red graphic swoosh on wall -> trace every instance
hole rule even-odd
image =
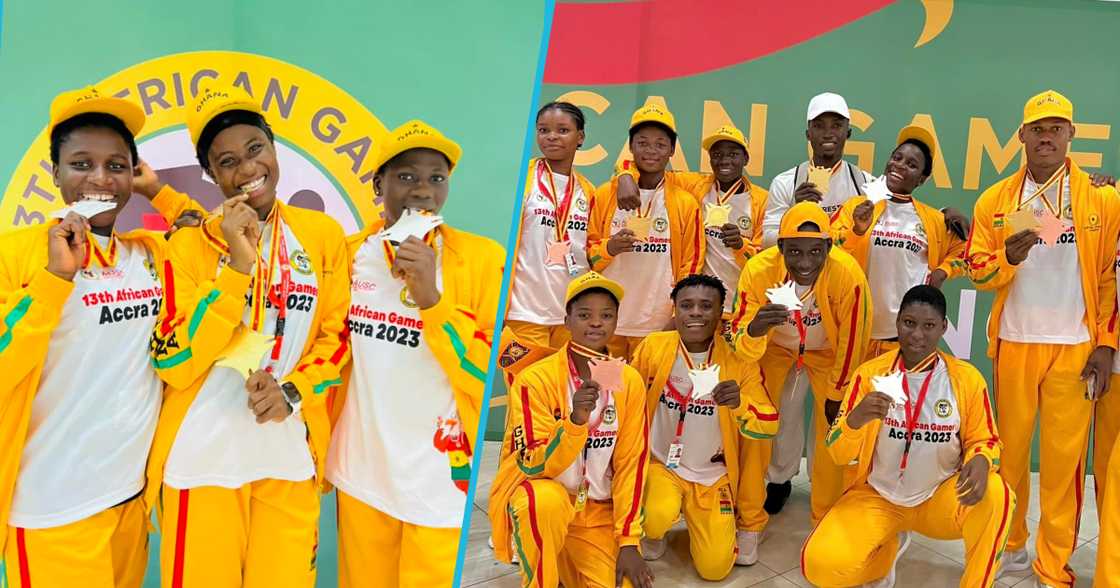
[[[889,5],[892,0],[713,0],[646,0],[637,2],[577,3],[557,2],[544,76],[544,83],[592,85],[641,83],[699,74],[762,57],[829,32]]]

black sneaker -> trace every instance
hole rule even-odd
[[[790,496],[792,486],[790,481],[780,484],[768,483],[766,489],[767,496],[764,505],[764,510],[771,515],[775,515],[781,511]]]

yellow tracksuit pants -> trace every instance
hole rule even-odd
[[[1074,550],[1083,500],[1086,452],[1093,411],[1092,403],[1085,398],[1086,384],[1080,380],[1080,374],[1091,352],[1090,342],[1077,345],[1027,344],[1000,341],[995,364],[997,427],[1003,441],[1001,474],[1017,495],[1018,507],[1015,513],[1007,546],[1008,551],[1024,550],[1028,537],[1026,515],[1030,501],[1030,453],[1036,418],[1040,423],[1040,505],[1041,517],[1036,540],[1037,556],[1032,568],[1040,581],[1056,588],[1072,586],[1075,578],[1067,563]]]
[[[1097,565],[1093,584],[1098,588],[1120,588],[1120,483],[1114,483],[1120,480],[1120,436],[1113,444],[1111,461],[1107,467],[1107,475],[1110,481],[1102,497],[1098,499],[1098,507],[1101,518],[1101,525],[1097,551]],[[1097,465],[1099,476],[1104,473],[1105,468]]]
[[[8,527],[3,560],[0,572],[0,585],[16,588],[69,588],[79,586],[93,588],[141,588],[148,560],[148,533],[145,509],[137,497],[124,503],[81,520],[59,527],[35,529]]]
[[[315,584],[318,537],[319,495],[314,479],[297,482],[267,479],[253,482],[236,489],[206,486],[182,490],[164,486],[161,491],[162,508],[160,565],[162,588],[311,588]]]
[[[1014,494],[998,474],[990,473],[984,499],[970,507],[960,506],[955,487],[958,475],[946,480],[926,502],[914,507],[900,507],[886,500],[867,484],[862,482],[845,493],[808,537],[802,551],[802,573],[812,584],[824,588],[857,586],[888,576],[898,548],[897,533],[904,531],[913,531],[938,540],[965,539],[966,563],[960,586],[967,588],[988,588],[994,584],[1015,504]]]
[[[433,528],[409,524],[394,518],[336,489],[338,504],[339,569],[339,588],[450,588],[453,582],[460,532],[460,528]]]
[[[812,522],[816,523],[840,496],[843,490],[844,468],[835,464],[824,444],[828,427],[824,413],[825,393],[829,388],[829,378],[834,361],[832,351],[810,351],[805,354],[802,377],[808,377],[814,396],[814,444],[813,461],[810,466]],[[762,507],[765,501],[765,477],[771,458],[771,440],[753,440],[744,438],[741,442],[740,467],[737,502],[738,512],[738,528],[747,531],[763,531],[769,517]],[[774,406],[781,412],[781,389],[791,369],[796,369],[796,351],[771,344],[759,362],[764,385]]]
[[[560,483],[548,478],[524,481],[512,494],[509,504],[509,511],[513,524],[513,539],[521,567],[522,587],[555,588],[561,583],[566,588],[614,588],[618,547],[614,532],[614,519],[612,503],[588,500],[582,511],[575,511],[574,499]],[[633,588],[627,578],[623,583],[624,588]]]
[[[1120,374],[1113,374],[1110,383],[1110,391],[1097,401],[1094,412],[1094,442],[1093,465],[1096,497],[1099,506],[1102,502],[1105,490],[1105,485],[1109,480],[1109,464],[1115,442],[1120,435]],[[1098,515],[1102,514],[1098,508]]]
[[[736,530],[733,498],[730,484],[725,475],[709,487],[684,480],[660,463],[653,461],[650,468],[643,511],[644,517],[643,529],[647,538],[662,539],[683,513],[688,528],[690,549],[693,565],[701,578],[711,581],[722,580],[731,572],[736,556]]]

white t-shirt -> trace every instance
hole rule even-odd
[[[589,433],[584,450],[579,453],[573,463],[555,479],[567,489],[570,494],[576,495],[582,482],[583,464],[587,463],[588,499],[604,501],[612,499],[613,463],[613,454],[617,440],[619,423],[614,394],[600,394],[597,405],[588,418]],[[569,414],[572,407],[572,399],[576,390],[574,383],[569,376],[568,381],[568,400]],[[592,425],[601,419],[595,432],[590,430]]]
[[[742,267],[737,263],[735,250],[724,245],[722,238],[722,229],[704,226],[704,230],[707,243],[703,273],[717,277],[722,281],[728,292],[724,305],[723,313],[731,313],[734,301],[734,297]],[[729,222],[737,225],[745,242],[749,242],[753,230],[751,214],[752,199],[749,189],[740,193],[732,195],[727,203],[732,207]],[[707,204],[716,205],[718,197],[722,195],[717,182],[713,182],[713,186],[701,202],[701,210],[706,216]]]
[[[776,243],[781,220],[786,211],[795,204],[794,193],[798,184],[807,182],[807,161],[796,167],[785,171],[775,177],[771,184],[763,226],[763,247],[770,247]],[[846,201],[860,193],[857,185],[853,178],[862,179],[864,183],[874,180],[872,176],[849,162],[841,160],[833,172],[828,191],[823,197],[821,205],[830,218],[841,208]]]
[[[999,339],[1022,343],[1077,344],[1089,341],[1089,333],[1086,323],[1086,310],[1080,273],[1079,259],[1072,222],[1068,181],[1062,181],[1051,186],[1046,195],[1052,205],[1059,201],[1056,196],[1059,184],[1064,185],[1062,220],[1066,222],[1067,228],[1054,247],[1047,247],[1040,239],[1017,269],[1000,320]],[[1039,187],[1028,175],[1024,181],[1022,201],[1032,197]],[[1046,206],[1040,197],[1025,205],[1039,217]]]
[[[830,349],[827,333],[823,325],[823,321],[812,286],[804,286],[794,283],[795,291],[802,300],[801,318],[806,331],[805,351],[821,350]],[[793,311],[788,314],[786,322],[773,328],[771,340],[774,344],[798,352],[800,339]]]
[[[703,399],[691,399],[687,406],[683,432],[680,441],[683,446],[683,453],[678,466],[673,470],[681,479],[707,486],[714,484],[727,472],[716,402],[711,395]],[[651,450],[655,459],[663,465],[667,463],[668,449],[676,438],[676,430],[681,414],[682,398],[690,396],[692,388],[687,365],[678,353],[654,414],[650,432],[652,439]],[[707,352],[690,354],[694,366],[699,366],[706,360]]]
[[[905,448],[906,418],[905,407],[896,405],[891,407],[880,428],[868,483],[882,496],[893,504],[905,507],[917,506],[929,499],[943,482],[957,473],[962,465],[962,449],[960,435],[960,414],[944,362],[939,361],[934,368],[928,391],[915,425],[906,470],[899,469]],[[910,397],[916,403],[927,372],[906,375]]]
[[[885,209],[874,226],[870,230],[870,238],[867,276],[871,287],[873,323],[871,338],[878,340],[897,338],[896,318],[902,298],[910,288],[924,283],[928,274],[928,246],[927,235],[913,203],[900,203],[887,200]]]
[[[419,308],[406,297],[404,281],[392,278],[378,233],[365,239],[354,260],[349,321],[354,359],[345,402],[333,434],[326,467],[326,478],[341,490],[372,507],[406,523],[429,527],[454,528],[461,526],[466,496],[452,481],[449,456],[436,449],[433,440],[439,419],[457,415],[452,385],[423,336]],[[437,285],[442,291],[442,272],[437,269]]]
[[[303,481],[313,477],[315,470],[307,440],[307,430],[301,413],[295,413],[282,421],[259,424],[248,404],[244,378],[229,368],[212,367],[183,420],[165,465],[164,481],[170,487],[180,489],[208,486],[236,488],[257,480],[268,479]],[[292,291],[288,296],[284,336],[277,369],[273,372],[279,381],[295,368],[301,358],[306,341],[315,334],[311,332],[319,296],[317,280],[312,263],[288,225],[281,225],[291,266]],[[262,324],[264,333],[272,336],[279,310],[270,303],[266,307]],[[271,220],[262,228],[260,251],[268,264],[273,225]],[[270,284],[276,291],[283,278],[277,261]],[[251,305],[247,303],[243,323],[249,325],[252,311]],[[263,369],[270,363],[267,352],[259,365]],[[305,259],[307,263],[297,263],[296,259]]]
[[[92,265],[74,275],[74,288],[63,306],[60,321],[52,331],[38,389],[32,402],[30,420],[11,507],[9,525],[27,528],[52,528],[79,521],[111,507],[139,493],[145,485],[145,468],[160,408],[163,387],[149,360],[148,343],[162,300],[161,286],[148,251],[142,244],[118,241],[117,261],[110,269]],[[109,238],[94,235],[104,252],[109,250]]]
[[[558,325],[564,322],[566,288],[572,278],[566,265],[546,265],[548,246],[557,239],[555,226],[557,211],[551,200],[540,189],[538,179],[530,179],[532,185],[523,204],[520,241],[516,259],[516,271],[509,303],[508,319],[544,325]],[[582,275],[589,270],[586,252],[588,215],[590,195],[584,194],[579,182],[575,181],[566,229],[577,269],[576,275]],[[553,179],[557,193],[556,200],[562,203],[571,177],[553,173]],[[547,187],[548,183],[546,176],[542,180]]]
[[[602,273],[606,277],[616,281],[622,285],[626,294],[620,306],[616,334],[631,337],[643,337],[652,332],[664,330],[672,316],[672,307],[670,295],[674,282],[674,273],[672,263],[669,219],[665,203],[664,188],[655,190],[640,190],[640,210],[645,211],[652,204],[649,215],[652,220],[648,241],[635,243],[635,250],[618,254]],[[613,216],[611,227],[611,236],[626,228],[626,220],[638,212],[618,209]]]

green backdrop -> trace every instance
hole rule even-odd
[[[560,52],[579,43],[560,43],[556,35],[567,29],[566,16],[580,10],[594,10],[593,3],[559,2],[541,98],[542,103],[562,96],[582,105],[587,116],[587,140],[577,162],[596,185],[606,180],[625,145],[631,112],[648,100],[662,100],[675,115],[680,138],[674,168],[708,169],[700,144],[703,133],[729,119],[747,134],[751,149],[750,175],[766,188],[775,175],[806,159],[805,114],[808,101],[816,92],[833,91],[844,95],[853,111],[853,133],[847,149],[849,157],[877,176],[894,146],[897,132],[917,115],[933,125],[945,164],[915,195],[930,204],[956,207],[969,214],[980,191],[1018,168],[1020,145],[1015,137],[1026,99],[1051,87],[1073,100],[1078,136],[1071,145],[1081,166],[1120,175],[1120,141],[1111,136],[1111,127],[1120,121],[1115,105],[1120,79],[1108,41],[1120,24],[1120,5],[1096,0],[926,0],[900,0],[817,36],[753,59],[692,75],[642,82],[639,74],[657,69],[646,61],[630,83],[578,84],[578,64],[557,62],[580,58]],[[680,51],[728,51],[720,41],[728,35],[766,34],[728,12],[750,13],[754,8],[737,9],[728,3],[697,4],[722,11],[711,14],[712,25],[680,34],[681,23],[661,7],[653,6],[642,16],[638,51],[653,53],[658,43],[677,42]],[[956,279],[943,288],[949,301],[951,352],[972,361],[991,379],[985,328],[992,295],[975,291],[967,279]],[[496,390],[487,438],[499,438],[505,414],[501,390]],[[920,47],[914,47],[929,19],[932,30],[948,9],[947,26]],[[808,0],[796,3],[759,2],[769,9],[797,12],[796,4],[822,4]],[[789,21],[793,27],[813,18],[797,13]],[[564,84],[548,82],[560,72],[569,77]],[[833,3],[829,10],[844,12],[848,3]]]
[[[465,154],[453,177],[451,195],[444,213],[451,223],[505,243],[521,160],[523,140],[537,66],[545,3],[541,1],[486,3],[345,0],[315,3],[286,0],[196,0],[186,3],[158,3],[123,0],[101,3],[56,0],[49,2],[3,2],[0,43],[0,76],[6,87],[0,94],[0,128],[4,128],[4,141],[0,142],[0,177],[9,178],[47,121],[48,105],[58,91],[95,83],[143,61],[189,51],[228,50],[267,56],[305,69],[349,94],[390,128],[419,116],[462,144]],[[319,586],[336,586],[336,554],[334,498],[324,498],[319,551]],[[154,536],[146,586],[158,586],[158,536]],[[373,198],[368,194],[350,194],[354,200]],[[5,229],[11,217],[0,220]]]

